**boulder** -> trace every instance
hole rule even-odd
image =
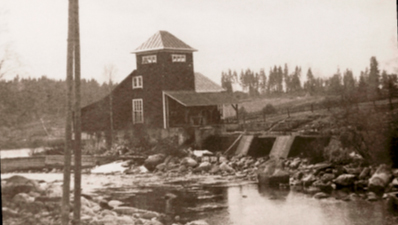
[[[224,162],[222,163],[221,163],[219,167],[220,167],[220,170],[224,172],[235,173],[235,170],[225,162]]]
[[[276,169],[274,173],[269,177],[269,184],[275,186],[282,184],[287,184],[289,183],[289,179],[290,177],[288,172],[281,169]]]
[[[150,156],[145,160],[144,164],[147,169],[152,171],[153,170],[157,167],[156,166],[165,161],[165,155],[163,154],[155,154]]]
[[[383,164],[379,166],[376,171],[369,180],[368,188],[369,190],[374,192],[379,193],[383,192],[387,186],[391,181],[393,177],[391,170],[387,165]]]
[[[116,217],[117,215],[117,213],[111,210],[105,210],[107,209],[103,210],[102,210],[100,214],[101,217],[105,217],[105,216],[109,215],[113,217]]]
[[[211,168],[212,166],[210,162],[203,162],[201,163],[200,163],[198,167],[194,169],[194,172],[201,172],[203,171],[208,172]]]
[[[351,174],[355,174],[353,175],[359,176],[362,171],[361,168],[344,168],[346,172],[346,173]]]
[[[220,170],[220,166],[215,164],[214,164],[210,170],[209,173],[211,174],[215,174],[219,172]]]
[[[319,181],[315,181],[312,185],[315,187],[318,187],[322,192],[327,193],[331,193],[333,190],[333,186],[332,188],[331,182],[329,182],[325,183],[320,180],[317,180]]]
[[[304,186],[307,187],[311,185],[312,183],[316,181],[316,177],[312,174],[308,174],[301,179],[301,180]]]
[[[335,177],[336,176],[332,173],[326,173],[322,175],[321,179],[323,182],[327,182],[332,181]]]
[[[26,204],[34,202],[35,199],[26,193],[20,193],[16,194],[13,198],[12,201],[17,204]]]
[[[301,162],[301,159],[299,158],[295,158],[289,165],[290,168],[293,169],[297,169],[299,166]]]
[[[194,159],[190,157],[186,157],[182,160],[181,164],[188,167],[196,167],[198,164],[198,162]]]
[[[326,193],[322,192],[320,192],[316,193],[313,197],[316,199],[322,199],[330,197],[330,195]]]
[[[377,193],[372,192],[368,192],[367,195],[367,200],[370,201],[376,201],[380,198],[375,194]]]
[[[290,177],[288,172],[282,169],[282,161],[273,158],[269,160],[264,164],[264,168],[262,171],[258,172],[258,179],[259,183],[264,184],[268,184],[273,186],[277,186],[280,184],[287,184],[289,183],[289,179]]]
[[[165,163],[161,163],[157,165],[156,168],[158,171],[164,171],[166,168],[166,164]]]
[[[370,174],[370,168],[368,167],[364,167],[366,168],[363,168],[359,176],[359,180],[360,178],[361,180],[367,178]]]
[[[392,170],[392,173],[395,178],[398,178],[398,168],[396,168]]]
[[[350,174],[343,174],[339,176],[333,181],[338,185],[343,186],[349,186],[353,184],[354,184],[354,183],[356,179],[356,175]]]
[[[357,180],[359,181],[355,181],[355,190],[363,190],[367,188],[368,184],[368,180]]]
[[[332,167],[332,164],[327,162],[321,162],[323,163],[318,163],[312,166],[312,169],[317,172],[327,169]]]
[[[21,193],[37,192],[42,193],[43,191],[40,187],[38,183],[38,182],[26,178],[22,176],[16,175],[6,179],[6,180],[5,184],[1,186],[2,191],[2,195],[7,198],[13,198],[16,194]]]

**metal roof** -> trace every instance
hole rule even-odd
[[[167,96],[168,96],[184,106],[188,107],[193,106],[208,106],[213,105],[232,104],[236,104],[239,102],[233,96],[227,93],[223,92],[210,92],[200,93],[192,91],[166,91],[163,93]]]
[[[222,87],[217,84],[202,74],[196,72],[195,75],[195,91],[198,92],[220,92],[225,91]]]
[[[145,42],[138,47],[133,53],[145,52],[149,51],[160,50],[170,50],[187,51],[192,52],[197,50],[191,47],[170,33],[166,31],[159,31],[156,33]]]

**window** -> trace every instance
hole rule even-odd
[[[134,89],[139,88],[143,88],[143,83],[142,76],[135,76],[134,78],[133,76],[132,84],[132,88]]]
[[[133,107],[133,124],[139,123],[143,123],[144,118],[143,115],[143,100],[141,99],[133,99],[133,103],[132,101]]]
[[[186,55],[182,54],[172,54],[172,62],[186,62]]]
[[[157,58],[156,55],[149,55],[147,56],[143,56],[142,59],[142,64],[146,64],[155,63],[157,62]]]

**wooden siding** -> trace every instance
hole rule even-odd
[[[144,119],[145,123],[148,127],[161,128],[163,127],[163,110],[162,91],[167,90],[195,90],[195,81],[193,69],[193,57],[192,53],[184,53],[186,56],[186,62],[178,62],[173,63],[171,55],[177,53],[175,52],[164,51],[166,52],[161,52],[142,54],[137,54],[137,75],[142,75],[143,79],[143,85],[142,94],[144,109]],[[157,55],[157,63],[145,64],[141,64],[142,56],[150,55],[155,54]],[[133,95],[137,98],[141,98],[137,91],[137,95]]]

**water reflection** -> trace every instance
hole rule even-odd
[[[300,193],[291,191],[270,189],[266,187],[258,187],[255,185],[247,185],[245,186],[228,188],[228,212],[224,218],[215,217],[214,219],[208,217],[210,224],[229,224],[254,225],[267,224],[290,225],[294,224],[321,225],[381,224],[385,224],[389,216],[386,212],[384,205],[380,202],[372,203],[361,200],[353,202],[348,202],[332,199],[316,200],[307,195]]]
[[[332,198],[319,200],[313,198],[308,195],[298,192],[293,191],[276,189],[254,185],[244,185],[232,187],[213,187],[209,186],[205,187],[155,187],[148,191],[148,188],[136,191],[136,193],[128,196],[124,195],[120,196],[113,194],[112,199],[118,198],[125,201],[127,205],[139,208],[151,210],[173,215],[179,215],[184,221],[188,221],[196,219],[205,219],[209,224],[216,225],[222,224],[229,225],[261,225],[266,224],[289,225],[299,225],[303,224],[310,225],[317,225],[386,224],[391,221],[391,217],[388,213],[383,202],[369,202],[362,200],[347,202]],[[166,196],[172,196],[171,200]]]

